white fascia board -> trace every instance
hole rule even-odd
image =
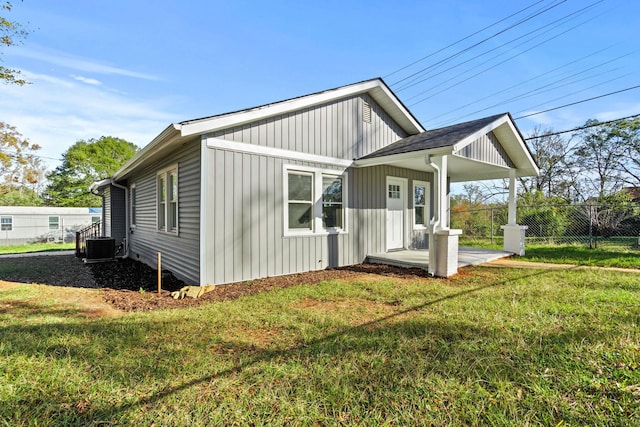
[[[134,169],[141,163],[149,157],[160,151],[166,147],[169,141],[180,135],[181,124],[171,124],[147,145],[142,149],[113,175],[113,179],[117,180],[126,175]]]
[[[417,157],[422,157],[428,155],[434,156],[439,155],[450,155],[453,153],[450,147],[442,147],[442,148],[422,150],[384,156],[374,158],[357,160],[354,162],[354,166],[359,167],[366,167],[389,164],[400,162]]]
[[[485,135],[494,130],[500,126],[508,120],[508,115],[505,114],[504,116],[490,123],[481,129],[466,137],[457,143],[453,145],[453,151],[456,152],[467,146],[473,142],[481,136]]]
[[[182,128],[182,136],[209,133],[219,129],[237,126],[290,112],[308,108],[342,98],[368,92],[374,89],[381,89],[389,100],[415,128],[414,133],[420,133],[424,130],[397,98],[385,85],[381,80],[375,79],[315,94],[309,95],[256,108],[190,123],[183,123]]]
[[[327,164],[339,166],[347,168],[353,165],[354,161],[350,160],[306,153],[283,149],[269,147],[246,143],[231,141],[215,138],[207,138],[207,148],[219,149],[280,158],[317,163]]]
[[[96,181],[89,186],[88,190],[90,193],[94,193],[94,191],[98,189],[106,186],[111,184],[112,183],[112,179],[111,178],[107,178],[99,181]]]
[[[426,131],[422,126],[399,100],[396,95],[392,92],[390,90],[385,84],[379,86],[379,89],[383,91],[387,97],[410,123],[415,129],[412,130],[415,132],[407,132],[411,134],[415,134],[422,133]],[[373,97],[378,103],[383,104],[380,100],[376,99],[376,96],[372,95]]]
[[[518,141],[520,148],[525,157],[529,167],[535,172],[535,176],[539,176],[540,172],[538,167],[526,145],[525,141],[521,137],[520,132],[516,129],[515,125],[511,120],[507,120],[507,123],[516,140]]]

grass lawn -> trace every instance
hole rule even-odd
[[[7,425],[367,425],[640,425],[640,278],[639,274],[588,270],[526,270],[478,267],[466,269],[452,279],[402,279],[364,274],[351,281],[336,280],[312,286],[303,285],[226,302],[193,308],[88,319],[79,306],[27,285],[0,290],[0,421]]]
[[[546,245],[527,245],[525,249],[525,256],[520,259],[540,262],[563,263],[581,265],[608,267],[633,268],[637,269],[640,268],[640,251],[636,249],[607,248],[589,249],[588,247],[579,245],[564,245],[560,246]]]
[[[67,250],[71,250],[75,249],[75,241],[70,243],[38,243],[19,245],[0,246],[0,254],[16,254],[20,253],[41,252],[52,251]]]

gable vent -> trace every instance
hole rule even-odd
[[[371,107],[368,102],[363,102],[363,121],[366,123],[371,123]]]

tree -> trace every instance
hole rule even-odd
[[[605,124],[598,126],[599,122],[595,120],[588,120],[584,126],[589,128],[580,131],[577,135],[581,139],[576,146],[572,157],[575,165],[581,172],[579,190],[584,201],[593,197],[601,199],[607,196],[618,192],[623,186],[625,181],[624,176],[625,142],[620,140],[621,135],[613,131],[615,124]]]
[[[24,29],[21,24],[7,19],[3,16],[0,16],[0,45],[6,47],[15,45],[19,43],[28,35],[28,31]],[[27,84],[28,82],[20,77],[20,71],[0,65],[0,78],[3,82],[21,85]],[[0,13],[10,12],[12,8],[12,4],[7,1],[0,5]]]
[[[45,199],[48,205],[73,207],[94,206],[100,206],[100,199],[96,196],[89,193],[88,189],[93,182],[110,177],[137,152],[137,146],[130,142],[119,138],[104,136],[96,140],[92,139],[86,141],[82,140],[78,141],[63,154],[63,162],[48,176],[49,184],[45,193]]]
[[[552,135],[552,130],[542,130],[536,127],[530,135],[528,142],[532,155],[538,166],[540,171],[540,175],[536,177],[521,177],[519,178],[523,191],[527,193],[541,192],[547,197],[560,197],[568,201],[571,200],[571,195],[573,184],[573,180],[570,174],[572,169],[568,163],[569,141],[558,135]]]
[[[7,205],[39,205],[38,194],[42,190],[45,174],[45,168],[37,152],[42,147],[31,143],[18,132],[15,128],[0,121],[0,204]]]

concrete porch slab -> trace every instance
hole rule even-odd
[[[408,268],[417,268],[428,269],[429,255],[428,250],[399,250],[384,253],[370,254],[365,258],[365,262],[390,265]],[[458,268],[473,265],[477,265],[514,255],[512,252],[479,248],[467,247],[460,246],[458,252]]]

